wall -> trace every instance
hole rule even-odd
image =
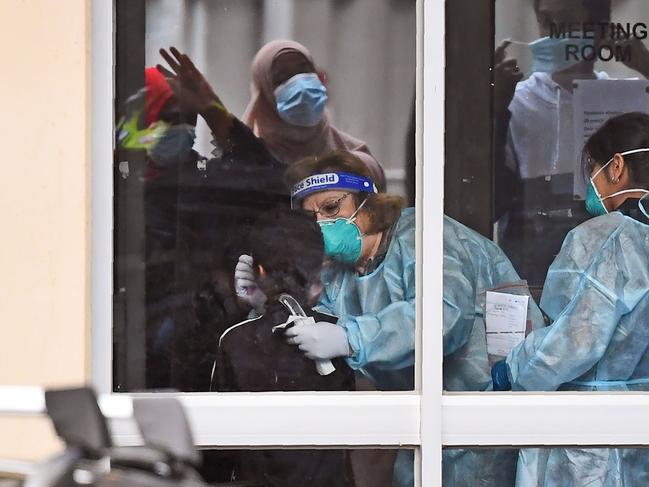
[[[0,328],[0,384],[34,384],[48,386],[79,384],[88,378],[89,316],[88,301],[89,253],[89,170],[88,82],[89,78],[89,1],[75,0],[56,2],[49,0],[2,0],[0,4],[0,45],[4,46],[3,68],[0,72],[0,106],[4,115],[0,120],[0,139],[2,146],[0,189],[0,207],[3,237],[0,246]],[[54,451],[58,446],[48,421],[23,418],[0,418],[0,458],[36,459]]]

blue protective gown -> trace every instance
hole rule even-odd
[[[633,218],[618,211],[585,222],[568,234],[560,252],[549,270],[540,305],[554,322],[550,327],[533,332],[507,357],[508,373],[513,390],[543,391],[570,390],[649,390],[649,221],[643,218]],[[633,485],[649,485],[649,451],[633,449],[552,449],[523,449],[518,460],[517,486],[592,486],[619,487]]]
[[[487,352],[484,313],[480,295],[486,291],[507,284],[520,283],[521,279],[505,254],[496,244],[449,217],[445,217],[443,230],[444,248],[444,283],[443,300],[444,322],[444,389],[450,391],[482,391],[489,388],[491,381],[490,367]],[[542,314],[536,304],[531,298],[529,318],[532,323],[532,329],[544,326]]]
[[[444,389],[450,391],[483,391],[490,388],[491,378],[487,352],[484,314],[480,295],[485,291],[502,285],[520,282],[520,278],[507,257],[496,244],[449,217],[445,217],[443,230],[444,250],[444,283],[443,300],[444,322]],[[443,486],[448,487],[470,487],[478,485],[486,487],[505,487],[514,485],[516,471],[517,449],[452,449],[443,451]],[[530,299],[530,318],[534,329],[543,326],[543,316],[534,301]]]
[[[346,359],[350,367],[370,378],[378,390],[414,390],[415,334],[415,281],[416,277],[415,252],[415,208],[408,208],[403,210],[394,228],[387,252],[382,263],[372,272],[366,275],[359,275],[354,268],[335,264],[329,265],[323,270],[322,279],[324,287],[317,310],[340,317],[337,323],[345,329],[353,355]],[[400,450],[396,460],[393,485],[400,487],[414,486],[414,455],[412,450]]]
[[[649,485],[649,450],[642,448],[631,449],[627,448],[531,448],[521,449],[519,454],[516,487],[632,487]]]
[[[337,264],[328,265],[323,271],[322,280],[324,287],[317,310],[339,317],[338,324],[346,330],[352,354],[347,360],[351,368],[359,371],[371,379],[379,390],[412,390],[414,386],[415,338],[415,215],[414,208],[406,208],[402,213],[395,225],[387,252],[382,263],[372,272],[366,275],[359,275],[355,269]]]

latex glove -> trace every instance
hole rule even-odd
[[[507,391],[511,390],[511,385],[508,374],[509,368],[505,360],[500,360],[494,364],[491,370],[492,379],[493,383],[493,391]]]
[[[286,330],[287,343],[297,345],[300,350],[303,351],[306,357],[315,360],[331,359],[337,357],[350,355],[350,349],[345,329],[338,325],[326,322],[318,322],[314,325],[300,323]]]
[[[235,268],[235,273],[234,284],[237,295],[241,301],[249,305],[259,314],[263,314],[267,297],[258,286],[255,280],[255,274],[253,268],[253,257],[246,255],[241,255]]]

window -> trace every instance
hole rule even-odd
[[[647,6],[640,2],[628,2],[623,6],[606,1],[509,3],[505,0],[482,6],[481,17],[468,17],[476,27],[470,36],[457,36],[450,30],[448,53],[466,62],[450,62],[447,75],[464,77],[447,93],[447,149],[452,147],[447,167],[446,210],[449,217],[445,223],[446,328],[445,389],[485,391],[491,381],[490,366],[503,359],[527,335],[532,335],[509,356],[507,366],[500,364],[504,379],[515,390],[645,390],[647,382],[643,338],[646,321],[646,300],[629,300],[629,295],[645,293],[649,282],[618,262],[637,252],[644,259],[644,237],[637,237],[638,251],[626,244],[624,252],[612,250],[618,238],[626,241],[626,232],[644,234],[648,221],[644,204],[648,184],[643,177],[647,151],[643,127],[647,120],[647,81],[643,74],[649,71],[646,25],[640,20]],[[475,319],[452,313],[468,307],[459,301],[473,292],[477,294]],[[618,219],[630,228],[625,231],[604,229]],[[470,118],[473,136],[469,143],[460,144]],[[484,46],[461,59],[462,51],[472,48],[470,44]],[[488,17],[495,21],[495,31],[486,28]],[[621,351],[638,359],[623,361]],[[494,40],[495,50],[487,52],[487,42]],[[462,223],[483,235],[471,233]],[[600,220],[592,217],[615,213]]]
[[[223,76],[224,84],[213,84],[229,112],[242,114],[248,101],[249,65],[262,41],[286,36],[313,40],[315,65],[304,66],[299,74],[314,84],[328,80],[327,96],[341,100],[330,107],[342,122],[332,139],[345,142],[369,169],[370,179],[378,188],[410,199],[415,196],[407,184],[406,161],[414,158],[416,59],[417,3],[408,2],[358,2],[319,4],[308,2],[152,2],[116,2],[111,16],[104,6],[94,5],[95,36],[105,36],[96,45],[110,45],[111,17],[116,27],[114,51],[102,55],[115,58],[115,86],[111,86],[111,76],[94,78],[97,135],[95,180],[113,181],[114,196],[104,188],[96,193],[94,211],[114,227],[95,227],[94,269],[106,280],[93,281],[95,298],[93,363],[97,382],[105,392],[138,393],[172,386],[187,391],[208,392],[214,360],[197,349],[218,343],[228,327],[208,335],[190,343],[198,348],[183,351],[183,359],[151,357],[157,340],[169,326],[177,331],[156,304],[172,273],[176,290],[179,282],[199,285],[184,287],[180,306],[170,315],[195,314],[203,285],[201,273],[217,275],[220,287],[233,287],[231,274],[241,251],[235,230],[209,233],[216,216],[242,217],[249,228],[254,221],[245,205],[259,212],[269,206],[267,195],[282,199],[287,208],[291,202],[279,176],[272,159],[282,153],[281,145],[258,156],[258,166],[227,180],[222,171],[231,167],[229,140],[212,142],[215,127],[196,126],[196,152],[210,157],[206,160],[192,154],[187,173],[174,175],[195,191],[169,196],[169,187],[162,154],[156,153],[156,165],[148,164],[154,148],[136,146],[161,136],[154,129],[193,125],[182,106],[176,113],[158,112],[159,122],[155,127],[137,125],[148,115],[143,66],[159,63],[172,71],[174,67],[156,52],[175,44],[189,53],[199,70],[211,65],[210,79]],[[205,448],[290,448],[294,447],[397,448],[412,452],[420,443],[420,396],[414,393],[414,348],[419,346],[414,331],[415,279],[421,279],[412,262],[406,270],[410,283],[405,298],[411,308],[402,320],[412,324],[410,356],[402,357],[405,382],[395,374],[387,374],[385,385],[354,394],[342,391],[192,394],[181,394],[194,426],[198,444]],[[130,444],[138,442],[128,421],[116,420],[114,431],[120,442]],[[383,154],[385,183],[375,175],[375,164],[357,139],[369,139],[370,152]],[[251,151],[259,142],[241,122],[234,126],[249,139],[239,149]],[[231,44],[218,52],[225,58],[218,62],[209,55],[219,34]],[[177,204],[170,230],[159,210],[170,200]],[[207,357],[199,366],[201,376],[186,367],[186,357]],[[338,205],[363,203],[363,196],[352,190],[352,198],[334,200]],[[370,278],[380,272],[381,262],[366,262],[365,275]],[[304,209],[331,217],[326,201]],[[330,73],[315,72],[319,56],[330,60]],[[114,147],[99,131],[117,127],[117,139]],[[245,323],[245,315],[234,298],[228,303],[240,316],[231,323]],[[278,77],[274,92],[297,74],[272,73]],[[158,248],[148,248],[146,231],[156,231]],[[224,203],[234,190],[240,190],[249,199]],[[345,65],[370,66],[354,76],[341,68]],[[307,19],[292,25],[273,32],[289,17]],[[370,36],[380,32],[385,47],[378,51]],[[368,33],[360,27],[369,15],[377,20]],[[307,123],[301,114],[288,112],[295,125]],[[111,145],[115,148],[112,173],[106,170]],[[236,188],[236,184],[251,184],[251,180],[265,189],[255,194],[255,187]],[[112,394],[111,401],[128,400],[128,395]],[[184,257],[169,257],[168,250],[185,252]],[[210,270],[216,258],[229,262]],[[390,225],[377,229],[389,235],[394,229]],[[409,251],[415,257],[414,229]],[[344,85],[354,86],[355,91],[342,94]],[[408,223],[414,228],[415,214],[411,209]],[[196,325],[196,320],[188,319],[184,331]],[[190,340],[178,340],[172,347],[187,345]],[[207,291],[221,292],[212,281]],[[107,103],[106,96],[115,97],[114,107]],[[192,225],[200,220],[200,236]],[[332,31],[315,29],[319,23]],[[192,131],[175,131],[183,137]],[[259,36],[261,21],[267,24]],[[341,131],[356,135],[348,139]],[[363,117],[353,116],[363,108]],[[392,391],[378,394],[376,388]],[[98,272],[102,263],[107,274]],[[184,258],[185,267],[175,265]]]
[[[628,304],[628,293],[619,293],[627,279],[645,289],[646,245],[640,244],[642,265],[626,274],[615,261],[635,255],[632,247],[610,252],[614,236],[604,245],[593,236],[618,219],[644,236],[648,222],[642,212],[642,198],[649,188],[637,171],[628,183],[618,182],[619,158],[603,170],[610,184],[598,172],[617,152],[631,168],[644,164],[644,130],[632,141],[633,123],[646,120],[645,40],[644,2],[572,1],[496,2],[446,4],[447,24],[445,213],[451,217],[444,230],[445,298],[443,430],[445,480],[471,463],[474,473],[488,475],[495,456],[507,465],[508,447],[522,446],[517,480],[522,483],[531,468],[531,447],[553,445],[551,453],[536,466],[539,477],[547,472],[546,482],[579,486],[596,468],[568,471],[566,459],[557,472],[552,469],[557,457],[570,455],[574,465],[580,465],[578,448],[646,444],[647,436],[635,430],[635,408],[646,409],[646,396],[628,391],[645,391],[644,343],[634,333],[644,334],[647,324],[646,299]],[[635,448],[627,453],[641,459],[635,467],[621,467],[625,474],[641,479],[647,451]],[[464,286],[474,287],[476,311],[469,316],[452,313],[467,308],[458,301],[467,295]],[[493,387],[527,392],[523,394],[465,393],[491,391],[492,370],[497,371]],[[517,465],[500,471],[506,484]],[[591,452],[593,457],[620,450],[601,448]],[[471,450],[467,445],[505,449]],[[592,214],[605,214],[598,221]]]
[[[430,2],[418,2],[418,56],[419,108],[417,115],[420,165],[419,196],[424,205],[419,208],[419,300],[417,304],[421,324],[417,350],[419,376],[417,393],[314,394],[310,393],[265,393],[262,397],[245,394],[182,394],[201,447],[324,446],[417,447],[419,485],[438,485],[441,477],[441,447],[560,445],[644,445],[649,441],[649,433],[643,420],[649,402],[644,395],[625,394],[583,395],[576,393],[519,395],[501,394],[442,393],[442,345],[440,327],[424,325],[442,322],[442,236],[439,230],[444,211],[491,238],[494,228],[493,171],[487,168],[488,179],[479,179],[493,150],[490,86],[494,14],[499,2],[492,8],[457,1],[446,5]],[[96,51],[93,56],[93,246],[93,376],[103,392],[112,392],[111,350],[112,334],[111,246],[112,196],[104,182],[121,177],[121,173],[111,174],[112,101],[111,49],[112,14],[108,5],[93,4],[93,38]],[[115,432],[123,443],[137,442],[125,421],[117,420]],[[477,100],[471,111],[454,104],[462,98]],[[460,127],[476,126],[469,141]],[[472,29],[454,27],[471,21]],[[465,66],[457,66],[460,59],[468,60]],[[446,182],[442,182],[443,159]],[[454,198],[441,198],[445,191]],[[464,91],[470,83],[475,91]]]
[[[183,391],[236,390],[413,390],[414,384],[415,222],[413,181],[407,177],[414,172],[415,2],[353,2],[324,9],[306,1],[280,2],[284,8],[262,8],[263,1],[215,2],[116,2],[116,110],[113,350],[113,389],[118,392],[172,388]],[[351,354],[347,362],[367,384],[354,384],[354,373],[342,359],[333,360],[334,373],[318,376],[311,360],[295,352],[294,339],[304,348],[308,332],[292,337],[291,306],[277,298],[288,293],[315,321],[337,323],[346,331]],[[288,208],[302,208],[319,221],[354,217],[354,223],[317,226]],[[372,18],[372,27],[349,29],[346,25],[362,18]],[[358,232],[350,244],[340,240],[342,232]],[[308,28],[316,19],[326,27],[322,31]],[[210,85],[202,96],[195,88],[198,82]],[[401,275],[399,283],[392,283],[391,274]]]

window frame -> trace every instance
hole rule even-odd
[[[431,372],[423,382],[417,372],[417,391],[404,393],[226,393],[132,394],[112,392],[113,220],[113,158],[115,34],[115,2],[93,0],[92,5],[92,50],[91,85],[92,151],[91,304],[91,375],[93,384],[100,394],[102,410],[111,421],[113,434],[118,444],[135,445],[141,441],[129,414],[131,399],[138,396],[178,397],[186,408],[198,447],[247,447],[298,446],[419,447],[423,437],[432,448],[420,451],[429,467],[420,478],[423,486],[436,484],[441,477],[441,452],[439,415],[426,424],[420,420],[422,409],[439,410],[441,398],[441,358],[426,365]],[[443,93],[443,17],[436,19],[432,16],[433,4],[417,0],[417,22],[419,33],[417,41],[417,95],[422,100],[424,74],[422,70],[424,11],[439,25],[431,25],[428,43],[438,43],[438,49],[431,49],[430,65],[438,68],[429,75],[436,78],[429,83],[437,93]],[[430,120],[443,133],[443,97],[438,96],[429,101],[431,112],[438,115]],[[426,346],[417,341],[417,356],[441,356],[441,345],[433,348],[434,338],[429,336]],[[438,152],[434,159],[442,160],[443,138],[438,137],[426,150]],[[441,277],[434,288],[422,286],[422,273],[418,272],[418,289],[429,289],[429,295],[441,294]],[[440,259],[429,259],[430,275],[441,275],[441,250]],[[427,243],[441,249],[441,236],[429,230]],[[417,226],[422,229],[421,181],[417,209]],[[435,299],[425,299],[422,295],[418,300],[418,327],[421,322],[422,302],[435,303]],[[419,229],[417,255],[421,262],[422,233]],[[441,316],[441,305],[434,305],[428,312]],[[429,169],[431,184],[441,185],[441,181],[435,182],[433,167]],[[435,213],[442,219],[441,201],[437,201]],[[422,110],[417,106],[417,120],[421,126]],[[418,134],[417,152],[421,155],[421,134]],[[32,401],[32,411],[40,405]]]

